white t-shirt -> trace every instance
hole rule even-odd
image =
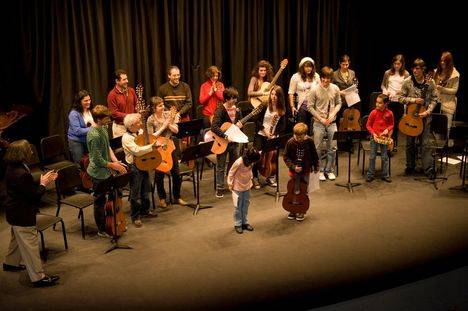
[[[83,112],[83,117],[85,124],[89,125],[88,124],[88,123],[92,125],[95,125],[91,112],[89,110],[85,112]]]
[[[264,117],[263,122],[263,126],[264,128],[257,133],[260,135],[266,137],[265,129],[269,131],[271,128],[274,116],[278,114],[277,112],[270,112],[269,108],[267,108]],[[273,126],[271,133],[269,134],[273,134],[275,131],[276,126],[278,122],[277,121],[274,127]]]
[[[398,102],[398,98],[397,94],[401,89],[403,82],[405,78],[404,76],[398,74],[394,74],[389,76],[388,84],[388,88],[387,89],[389,93],[389,97],[391,101]]]
[[[312,81],[303,81],[301,77],[300,73],[296,72],[291,78],[289,87],[288,94],[293,94],[297,93],[298,95],[298,100],[297,107],[295,108],[299,108],[307,99],[307,94],[312,88],[314,86],[318,85],[320,80],[319,76],[316,72]]]

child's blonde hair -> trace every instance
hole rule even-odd
[[[301,123],[296,124],[293,128],[293,133],[296,135],[301,135],[306,134],[308,130],[308,126],[304,123],[301,122]]]

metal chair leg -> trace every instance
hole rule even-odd
[[[81,216],[81,224],[82,238],[85,239],[85,233],[84,218],[84,214],[82,209],[80,209],[79,216],[80,218]]]
[[[59,214],[61,206],[60,202],[57,202],[57,208],[56,215],[54,216],[59,217]],[[53,229],[55,232],[56,228],[56,224],[53,225]]]
[[[68,244],[67,239],[65,226],[63,220],[59,221],[61,222],[62,230],[64,241],[65,249],[68,249]]]

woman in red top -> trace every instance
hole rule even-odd
[[[218,102],[224,103],[223,95],[224,87],[223,83],[219,81],[221,77],[221,72],[218,67],[214,66],[210,66],[207,70],[205,74],[207,78],[207,81],[201,85],[200,89],[199,102],[203,106],[202,113],[204,121],[204,127],[206,128],[211,126],[211,122]]]
[[[390,138],[392,134],[394,123],[393,113],[387,107],[389,100],[389,96],[380,93],[376,100],[376,108],[371,112],[367,121],[366,127],[372,136],[370,143],[369,168],[368,169],[366,181],[370,182],[374,179],[375,161],[378,147],[379,148],[380,146],[382,166],[382,181],[391,182],[389,174],[389,162],[387,150],[388,145],[379,143],[376,140],[380,137],[384,136]]]

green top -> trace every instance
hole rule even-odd
[[[111,161],[109,151],[110,146],[108,134],[107,130],[107,126],[99,126],[101,127],[92,126],[87,135],[87,145],[89,152],[89,165],[87,169],[88,174],[92,177],[96,179],[104,179],[108,178],[111,174],[110,170],[107,166],[107,163]]]

